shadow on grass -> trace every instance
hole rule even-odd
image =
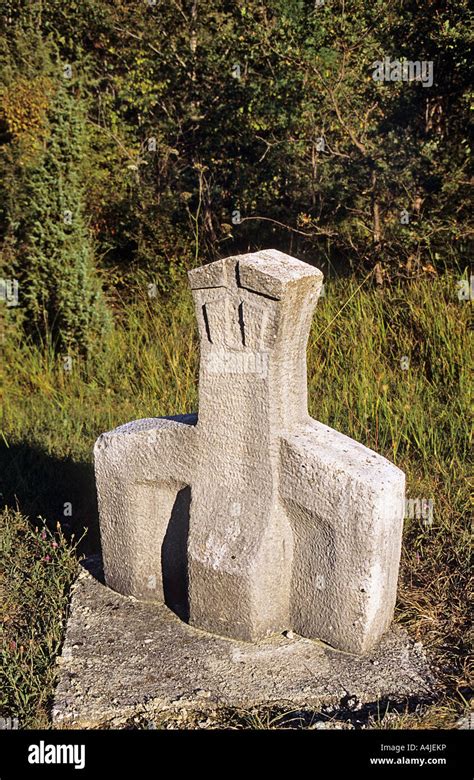
[[[36,446],[24,442],[0,447],[0,503],[20,511],[29,518],[32,524],[37,524],[39,518],[43,518],[53,532],[59,523],[66,538],[74,541],[81,540],[77,550],[80,555],[88,555],[101,554],[97,502],[93,467],[92,463],[78,462],[68,458],[62,459],[53,456]]]
[[[0,446],[0,504],[21,512],[35,526],[41,517],[53,533],[56,529],[58,522],[67,540],[72,543],[79,541],[77,552],[83,566],[100,582],[105,582],[103,569],[95,479],[92,463],[77,462],[69,458],[62,459],[49,454],[39,447],[24,442]],[[162,568],[165,602],[181,619],[186,621],[189,615],[186,555],[189,522],[190,488],[185,488],[177,494],[163,545],[163,563]]]

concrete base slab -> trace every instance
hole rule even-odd
[[[305,639],[295,635],[280,635],[253,644],[215,636],[186,625],[164,605],[142,603],[111,591],[84,569],[75,583],[64,645],[58,661],[59,677],[53,708],[53,722],[56,727],[83,728],[118,727],[141,715],[151,718],[168,713],[171,717],[180,711],[206,713],[221,708],[250,709],[272,706],[294,711],[308,710],[356,708],[380,701],[393,704],[414,699],[427,700],[433,696],[434,680],[421,644],[413,642],[404,630],[393,626],[371,654],[363,657],[337,651],[321,642]],[[88,561],[90,571],[95,561]]]

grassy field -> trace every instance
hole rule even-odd
[[[396,620],[427,648],[444,686],[438,701],[405,713],[382,713],[369,719],[371,727],[452,727],[468,706],[468,568],[470,525],[467,463],[469,430],[468,352],[467,339],[470,303],[457,299],[455,278],[445,276],[379,289],[351,278],[331,282],[317,307],[308,350],[308,375],[311,415],[383,454],[407,472],[407,498],[434,502],[432,520],[416,511],[406,520]],[[91,458],[94,440],[103,431],[135,418],[180,413],[197,409],[197,338],[190,294],[184,284],[175,299],[164,303],[137,290],[134,301],[117,311],[116,329],[88,362],[74,359],[71,365],[45,345],[42,349],[20,341],[13,328],[5,336],[0,462],[3,502],[8,507],[1,516],[2,564],[0,578],[3,630],[0,715],[19,718],[21,727],[46,726],[54,681],[54,666],[67,616],[68,590],[75,573],[77,555],[95,550],[98,542],[97,513]],[[223,723],[244,727],[275,727],[289,723],[287,715],[265,713],[222,715]]]

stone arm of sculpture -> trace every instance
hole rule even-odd
[[[181,602],[185,602],[185,586],[186,550],[182,548],[186,538],[185,530],[181,526],[186,523],[189,513],[189,489],[192,453],[197,414],[187,414],[174,417],[144,419],[123,425],[100,436],[94,447],[94,456],[99,510],[101,518],[101,538],[104,568],[107,584],[119,592],[140,598],[174,602],[178,611]],[[181,582],[183,594],[166,593],[168,581]],[[173,561],[176,573],[167,573],[163,561]],[[163,548],[168,545],[167,554],[163,555]]]
[[[301,635],[321,639],[349,652],[362,653],[368,650],[390,625],[395,602],[403,520],[404,477],[401,471],[387,460],[359,443],[321,423],[310,418],[289,435],[281,437],[280,458],[280,494],[293,530],[293,570],[290,601],[292,628]]]

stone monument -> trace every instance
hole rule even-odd
[[[222,259],[189,272],[200,337],[199,414],[145,419],[126,424],[99,436],[94,451],[105,581],[111,589],[140,600],[162,602],[192,626],[217,635],[252,642],[290,630],[305,638],[322,640],[335,648],[357,654],[369,653],[390,625],[395,603],[404,509],[404,473],[367,447],[309,417],[307,405],[306,347],[312,316],[323,282],[320,270],[273,249]]]

